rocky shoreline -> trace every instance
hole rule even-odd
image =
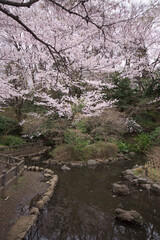
[[[53,159],[49,159],[45,161],[43,161],[43,164],[50,166],[61,166],[61,167],[65,166],[70,168],[75,167],[87,167],[87,166],[91,167],[94,166],[92,167],[102,164],[110,164],[118,161],[127,160],[131,160],[131,159],[122,154],[118,154],[117,157],[110,157],[106,159],[90,159],[87,161],[77,161],[71,162],[61,161],[57,161]]]
[[[136,166],[136,169],[135,167],[131,169],[128,169],[123,172],[123,177],[124,175],[125,180],[129,181],[131,184],[136,186],[142,189],[150,191],[157,194],[160,194],[160,184],[156,182],[155,182],[147,177],[145,177],[140,174],[134,174],[137,172],[137,168],[139,171],[144,170],[145,170],[145,167],[143,166]]]

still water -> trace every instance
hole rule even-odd
[[[82,168],[74,168],[68,172],[62,172],[62,170],[53,168],[60,178],[54,196],[50,201],[48,207],[43,216],[42,225],[42,235],[41,240],[160,240],[160,196],[156,196],[146,191],[139,191],[141,190],[130,185],[131,195],[120,197],[113,194],[111,190],[112,188],[112,183],[119,182],[125,183],[122,174],[123,171],[134,166],[137,161],[132,161],[130,162],[121,162],[112,164],[108,166],[98,166],[94,169]],[[119,207],[128,210],[136,210],[143,216],[145,224],[142,226],[138,226],[120,222],[120,221],[114,218],[114,210]]]

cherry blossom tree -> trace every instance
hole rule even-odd
[[[84,103],[84,112],[90,114],[107,106],[103,101],[100,87],[104,84],[103,77],[93,78],[89,77],[93,72],[100,73],[101,77],[105,73],[109,73],[119,71],[125,76],[132,78],[136,78],[141,77],[145,69],[151,75],[158,66],[159,62],[159,18],[158,13],[159,3],[156,1],[150,5],[136,6],[129,0],[121,1],[92,1],[94,0],[86,1],[82,0],[72,1],[51,0],[45,1],[40,0],[20,1],[8,1],[0,0],[0,22],[1,32],[0,36],[1,44],[0,43],[1,79],[1,98],[5,99],[18,97],[24,99],[29,99],[34,97],[40,100],[39,104],[45,104],[49,107],[57,111],[62,115],[66,114],[71,117],[73,104],[78,105],[82,100]],[[63,96],[59,99],[53,98],[50,93],[51,89],[55,91],[61,91]],[[18,69],[8,75],[6,73],[7,65]],[[70,94],[73,86],[80,90],[78,95]],[[14,80],[16,83],[24,82],[16,87],[13,83]]]

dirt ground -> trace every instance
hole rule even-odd
[[[10,187],[10,189],[6,192],[6,196],[5,199],[0,198],[0,240],[6,240],[6,238],[11,227],[16,221],[18,218],[20,216],[28,214],[30,206],[31,200],[34,201],[34,198],[44,193],[48,186],[48,184],[42,181],[43,177],[42,173],[38,172],[27,172],[25,171],[23,176],[19,178],[17,184],[14,185]]]

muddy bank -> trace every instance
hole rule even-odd
[[[44,193],[48,186],[46,183],[41,181],[43,178],[43,173],[37,172],[25,172],[23,176],[18,180],[17,184],[13,185],[7,192],[6,194],[6,198],[0,200],[0,231],[0,239],[4,240],[8,238],[7,237],[9,231],[12,226],[21,215],[27,215],[29,211],[30,203],[31,199],[32,199],[39,194],[40,195]]]

